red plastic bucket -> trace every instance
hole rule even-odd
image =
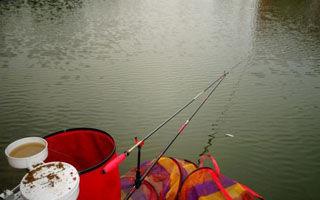
[[[54,133],[44,137],[48,143],[48,148],[49,152],[48,157],[44,162],[59,161],[66,162],[76,167],[80,175],[80,193],[78,199],[81,200],[103,200],[105,199],[116,200],[120,199],[120,175],[118,169],[114,169],[106,174],[102,174],[102,169],[104,165],[116,157],[116,146],[112,137],[107,133],[100,130],[89,128],[77,128]]]

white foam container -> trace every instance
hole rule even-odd
[[[61,162],[49,162],[36,167],[24,176],[20,184],[20,188],[21,194],[23,199],[30,200],[76,200],[79,194],[79,189],[80,177],[76,169],[71,165],[67,163]],[[28,181],[31,177],[27,178],[29,173],[33,173],[32,174],[34,181]],[[48,177],[50,175],[55,178],[49,179]],[[56,167],[58,166],[64,166],[62,167]]]
[[[11,166],[15,168],[22,169],[27,168],[32,169],[33,166],[37,164],[41,163],[47,158],[48,154],[48,144],[46,140],[40,137],[27,137],[15,141],[7,146],[5,150],[5,154],[10,165]],[[18,158],[10,156],[11,151],[15,149],[17,147],[24,144],[29,143],[33,143],[35,142],[40,143],[44,145],[45,147],[42,151],[30,157]]]

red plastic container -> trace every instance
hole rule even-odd
[[[44,162],[61,161],[69,163],[77,169],[80,175],[80,193],[78,199],[81,200],[120,200],[120,178],[119,169],[117,168],[111,171],[106,174],[102,174],[102,167],[116,157],[116,146],[112,137],[107,133],[100,130],[89,128],[77,128],[54,133],[44,137],[47,140],[49,153],[48,157]]]

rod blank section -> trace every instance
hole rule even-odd
[[[103,169],[103,173],[107,173],[109,172],[120,165],[120,163],[124,161],[126,159],[126,155],[127,154],[123,153],[121,154],[114,159],[112,160],[108,163],[107,163]]]

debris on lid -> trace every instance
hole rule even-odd
[[[77,187],[78,189],[80,179],[79,175],[75,167],[67,163],[61,162],[51,162],[49,163],[45,163],[38,166],[33,169],[26,174],[22,180],[20,186],[20,190],[22,194],[25,199],[59,199],[64,196],[71,192],[74,192]]]
[[[53,163],[45,165],[39,165],[35,168],[27,173],[26,178],[25,176],[25,181],[23,181],[23,184],[31,184],[35,181],[43,178],[47,178],[48,180],[52,182],[53,183],[48,183],[53,186],[54,186],[53,179],[56,178],[57,180],[60,179],[58,175],[51,173],[45,176],[35,177],[35,174],[40,171],[44,169],[42,168],[48,168],[57,167],[55,168],[64,170],[65,169],[61,161],[57,163]]]
[[[61,162],[57,162],[59,163],[55,166],[59,169],[63,169],[64,170],[65,169],[63,163]]]

